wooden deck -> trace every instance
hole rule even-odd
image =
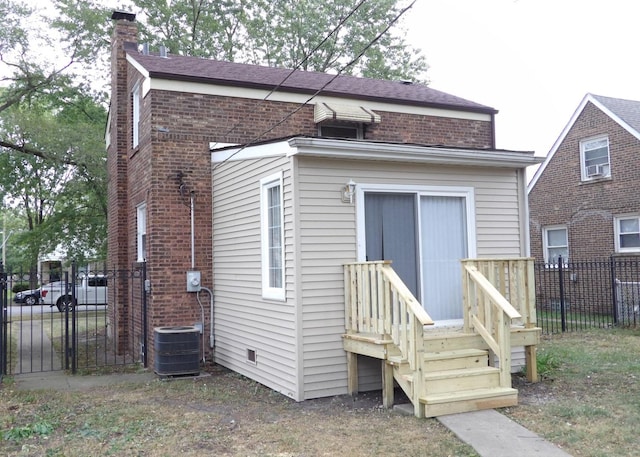
[[[382,364],[384,406],[392,407],[394,385],[398,384],[412,401],[416,417],[424,417],[515,405],[517,401],[517,391],[511,387],[511,361],[512,347],[525,346],[526,371],[529,381],[537,381],[535,353],[541,331],[536,325],[532,259],[471,259],[462,261],[464,322],[459,328],[432,328],[434,322],[392,269],[389,262],[370,262],[345,265],[346,332],[343,343],[348,356],[349,389],[352,394],[358,390],[357,355],[363,355],[380,359]]]

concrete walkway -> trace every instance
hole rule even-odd
[[[453,432],[459,439],[473,447],[481,457],[571,457],[569,454],[503,415],[494,410],[478,411],[437,417],[439,421]]]
[[[484,410],[436,417],[440,422],[449,429],[462,441],[474,448],[477,453],[482,457],[572,457],[569,454],[503,415],[494,410]],[[414,415],[414,408],[412,404],[394,405],[394,409],[404,414]]]
[[[52,343],[42,325],[42,320],[27,320],[21,321],[18,335],[19,353],[20,358],[16,370],[17,373],[45,372],[62,369],[62,363],[60,359],[53,349]]]

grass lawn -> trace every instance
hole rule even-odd
[[[516,386],[520,392],[520,406],[502,411],[516,421],[576,456],[606,457],[638,455],[640,414],[640,330],[622,329],[593,329],[585,331],[544,337],[542,344],[538,349],[539,364],[544,374],[542,382],[537,384],[528,384],[516,381]]]
[[[436,420],[403,416],[382,408],[379,393],[327,398],[297,403],[250,380],[218,367],[210,367],[210,376],[171,382],[163,381],[123,385],[77,392],[17,391],[9,380],[0,386],[0,456],[83,456],[92,455],[143,456],[271,456],[275,457],[322,456],[476,456],[475,451],[462,443]],[[576,456],[638,456],[638,425],[640,421],[640,330],[595,329],[585,332],[545,337],[539,351],[540,370],[544,375],[542,382],[528,385],[521,376],[514,376],[514,384],[520,391],[520,406],[502,409],[503,413]]]
[[[459,440],[435,419],[423,420],[382,409],[379,394],[364,394],[357,397],[341,396],[297,403],[250,380],[218,367],[212,367],[210,376],[176,381],[155,381],[140,385],[128,384],[79,392],[15,391],[10,383],[0,387],[0,428],[5,440],[0,442],[0,455],[17,456],[168,456],[258,456],[262,457],[333,456],[448,456],[475,457],[477,453]]]

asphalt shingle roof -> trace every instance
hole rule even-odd
[[[279,85],[278,91],[312,94],[329,82],[321,93],[327,95],[380,101],[385,102],[453,109],[467,111],[494,114],[498,111],[493,108],[433,89],[423,84],[365,78],[341,75],[331,82],[335,75],[316,72],[297,70],[292,73],[289,69],[212,60],[187,56],[170,55],[166,58],[155,55],[146,55],[130,49],[127,53],[146,69],[152,78],[156,78],[207,83],[240,87],[260,88],[269,90]]]
[[[592,97],[599,102],[635,130],[640,133],[640,101],[636,101],[602,96],[591,94]]]

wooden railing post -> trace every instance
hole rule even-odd
[[[531,315],[535,316],[535,310],[531,311],[532,300],[529,289],[522,291],[518,289],[531,286],[528,270],[528,259],[489,259],[485,261],[477,259],[473,261],[467,260],[463,261],[463,275],[466,293],[464,307],[467,314],[464,321],[469,323],[470,327],[482,336],[489,348],[490,354],[490,365],[497,357],[500,370],[500,385],[506,387],[511,385],[511,325],[517,318],[529,323]],[[536,351],[530,351],[529,359]],[[507,300],[506,295],[510,298],[511,302]],[[524,319],[519,310],[525,315]]]

